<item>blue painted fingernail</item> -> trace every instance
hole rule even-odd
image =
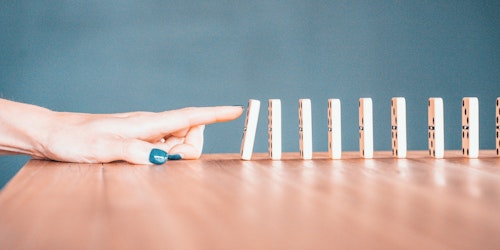
[[[153,148],[150,153],[149,160],[151,163],[159,165],[164,163],[167,161],[168,157],[168,153],[160,149],[154,148]]]
[[[181,160],[182,158],[183,157],[179,154],[169,154],[168,157],[169,160]]]

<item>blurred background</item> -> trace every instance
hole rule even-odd
[[[305,0],[283,1],[266,0],[246,1],[195,1],[187,0],[95,1],[21,0],[16,1],[1,1],[0,16],[0,97],[43,106],[60,111],[103,113],[133,111],[159,111],[189,106],[226,105],[246,105],[250,98],[261,100],[262,105],[255,150],[264,153],[267,149],[267,98],[282,99],[283,115],[283,151],[298,151],[298,98],[311,98],[313,110],[313,151],[327,151],[326,107],[328,98],[340,98],[342,103],[343,151],[358,151],[358,117],[357,102],[360,97],[373,97],[374,115],[374,150],[390,150],[390,98],[396,96],[407,97],[408,146],[410,150],[427,150],[427,98],[443,96],[445,109],[445,149],[459,149],[461,145],[461,97],[476,96],[480,102],[480,149],[495,149],[495,100],[500,94],[500,1],[323,1]],[[244,117],[235,121],[207,127],[204,153],[239,153]],[[30,159],[25,156],[1,156],[0,161],[0,188]]]

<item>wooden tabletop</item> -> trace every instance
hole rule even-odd
[[[182,161],[170,161],[161,166],[135,166],[124,163],[100,164],[79,164],[34,160],[29,161],[0,193],[0,249],[333,249],[374,248],[383,249],[500,249],[500,160],[493,151],[481,151],[479,159],[462,159],[456,151],[447,151],[445,159],[430,159],[424,151],[411,151],[406,159],[393,159],[388,152],[376,152],[373,160],[360,159],[357,152],[343,153],[343,160],[328,160],[325,153],[316,153],[313,160],[302,161],[297,153],[286,153],[281,161],[267,160],[267,154],[257,154],[252,161],[241,161],[236,154],[203,155],[200,160]]]

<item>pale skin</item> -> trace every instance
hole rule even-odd
[[[187,108],[161,112],[136,112],[112,114],[94,114],[63,112],[57,112],[38,106],[0,99],[0,154],[23,154],[30,155],[36,158],[67,162],[88,163],[106,163],[116,161],[124,161],[134,164],[149,164],[149,154],[154,147],[172,154],[178,154],[184,159],[197,159],[201,156],[204,140],[203,132],[205,125],[220,122],[226,122],[237,118],[243,113],[243,106],[226,106]]]

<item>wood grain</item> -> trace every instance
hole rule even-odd
[[[375,159],[360,159],[357,152],[343,153],[343,160],[328,160],[326,153],[315,153],[313,160],[305,161],[299,159],[298,153],[284,153],[282,161],[267,160],[267,154],[257,154],[252,161],[241,161],[236,154],[203,155],[200,160],[184,161],[171,161],[162,166],[135,166],[120,162],[109,164],[77,164],[31,160],[0,193],[0,249],[329,249],[333,248],[428,249],[500,249],[500,160],[493,151],[481,151],[478,159],[461,158],[458,151],[447,151],[444,159],[430,159],[424,151],[410,151],[407,159],[393,159],[389,152],[375,152]]]

